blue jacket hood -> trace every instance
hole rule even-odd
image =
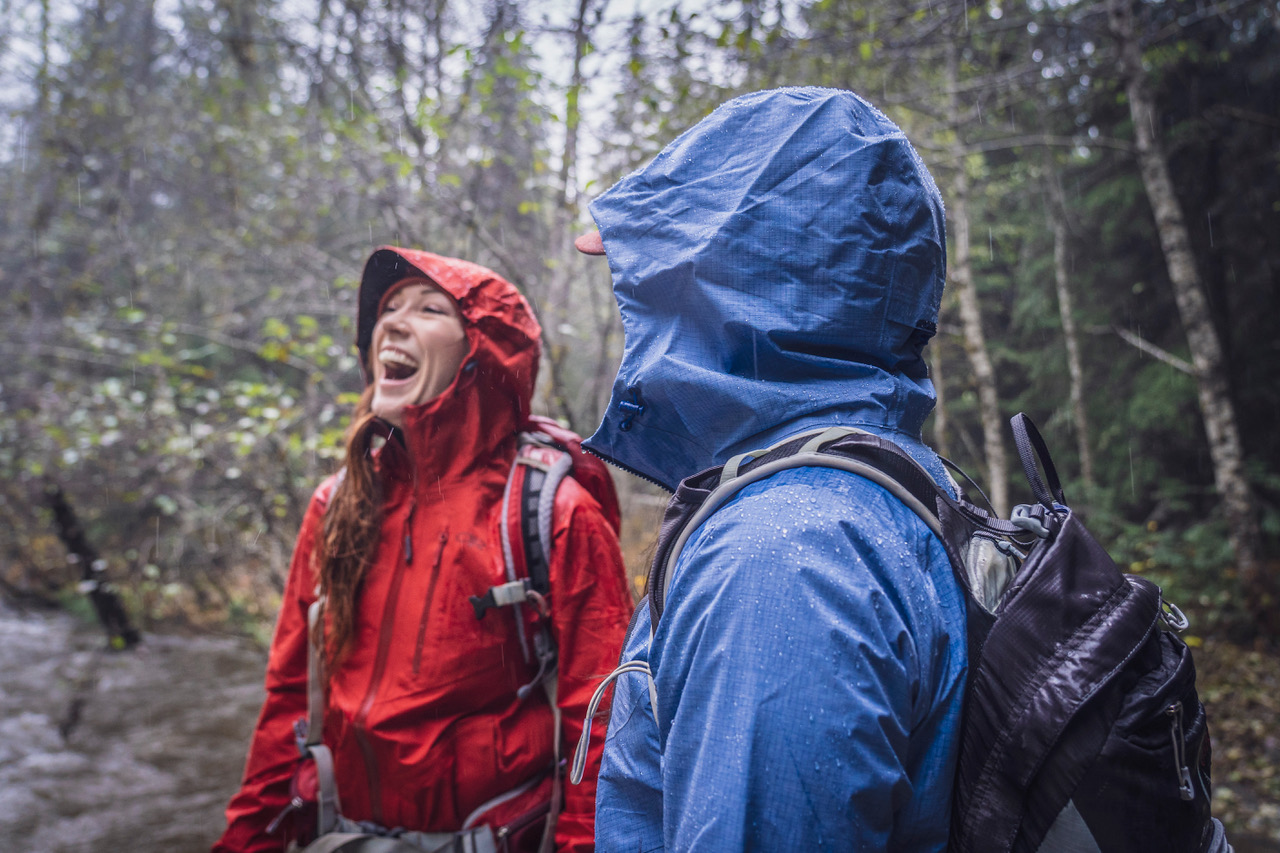
[[[916,438],[935,398],[921,350],[933,335],[945,277],[944,211],[939,192],[923,163],[897,126],[854,92],[791,87],[755,93],[729,101],[665,148],[653,161],[619,181],[590,206],[605,246],[625,332],[624,352],[608,410],[586,446],[619,465],[672,489],[680,479],[786,435],[823,423],[857,426]]]

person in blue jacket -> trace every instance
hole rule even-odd
[[[693,533],[675,568],[664,613],[652,637],[646,604],[633,621],[622,659],[647,661],[655,677],[656,715],[644,675],[624,675],[617,683],[599,781],[596,826],[598,851],[944,851],[946,844],[966,666],[964,602],[941,543],[917,516],[879,486],[845,470],[802,468],[785,470],[744,489]],[[901,130],[866,101],[849,91],[795,87],[749,94],[723,105],[590,205],[599,233],[578,239],[579,249],[607,256],[625,331],[624,353],[606,415],[586,446],[615,465],[672,490],[685,477],[794,435],[831,425],[858,427],[896,442],[943,484],[951,483],[920,431],[935,399],[922,350],[933,334],[945,276],[944,211],[936,185]]]

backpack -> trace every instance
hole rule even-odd
[[[551,851],[561,798],[561,714],[556,698],[557,649],[550,628],[548,601],[553,512],[556,494],[566,478],[572,478],[599,503],[605,520],[616,533],[620,527],[620,509],[613,481],[603,461],[581,449],[581,437],[550,419],[533,415],[517,439],[517,451],[504,491],[501,507],[501,541],[507,581],[469,599],[479,620],[493,607],[512,608],[524,659],[539,666],[533,679],[516,692],[521,701],[541,685],[547,696],[554,718],[554,762],[550,770],[475,808],[458,833],[426,833],[391,830],[342,817],[331,751],[323,743],[324,686],[320,632],[324,603],[321,597],[309,607],[308,715],[294,724],[296,743],[305,761],[292,781],[291,804],[267,828],[273,833],[287,815],[299,810],[314,811],[318,838],[304,849],[308,853],[398,853],[442,849],[481,853],[527,849],[529,838],[540,838],[539,851]],[[533,799],[534,810],[519,807]]]
[[[651,629],[656,629],[666,603],[667,581],[688,538],[715,510],[745,486],[787,468],[813,465],[845,469],[878,483],[915,512],[943,543],[966,601],[969,662],[948,850],[958,853],[1231,853],[1220,822],[1210,816],[1210,743],[1190,652],[1176,634],[1188,626],[1185,617],[1145,578],[1124,574],[1069,508],[1046,445],[1031,420],[1021,413],[1012,420],[1018,453],[1037,503],[1018,507],[1007,521],[938,485],[908,454],[887,440],[853,429],[839,427],[794,438],[768,449],[739,456],[683,482],[668,507],[648,581]],[[605,687],[626,671],[647,674],[656,719],[656,692],[647,663],[632,660],[607,677],[589,705],[587,724]],[[584,730],[569,780],[580,778],[588,732]]]

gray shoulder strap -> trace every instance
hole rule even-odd
[[[802,452],[764,464],[732,479],[724,480],[710,495],[681,531],[667,558],[660,595],[664,610],[668,592],[678,559],[689,538],[715,511],[743,488],[786,469],[802,467],[824,467],[840,469],[859,475],[883,487],[910,509],[941,539],[942,535],[941,524],[934,509],[926,506],[894,479],[874,466],[844,457],[818,452],[820,446],[855,431],[838,428],[821,433],[821,443],[810,441]]]
[[[307,687],[307,733],[303,745],[312,746],[322,743],[323,735],[325,698],[324,693],[323,658],[323,612],[325,599],[322,595],[308,607],[308,636],[307,640],[308,656]]]

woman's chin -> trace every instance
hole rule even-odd
[[[403,423],[403,411],[413,402],[405,395],[384,395],[376,393],[371,403],[371,409],[372,413],[397,427],[401,427]]]

